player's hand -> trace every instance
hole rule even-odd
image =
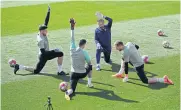
[[[70,18],[71,30],[74,30],[75,24],[76,23],[74,19],[75,18]]]
[[[102,49],[101,45],[99,44],[101,43],[97,43],[96,47],[97,45],[97,49]]]
[[[104,15],[102,13],[98,12],[96,12],[95,15],[96,15],[98,19],[103,19]]]
[[[50,12],[50,5],[48,3],[48,12]]]

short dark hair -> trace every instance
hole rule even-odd
[[[123,45],[123,42],[121,41],[116,41],[114,44],[114,45],[119,46],[119,45]]]
[[[79,43],[79,46],[85,45],[87,41],[85,39],[81,39]]]
[[[46,25],[43,24],[39,26],[39,31],[44,30],[48,28]]]

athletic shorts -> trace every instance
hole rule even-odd
[[[89,66],[85,68],[86,70],[86,72],[84,73],[78,73],[72,72],[70,78],[70,80],[78,79],[85,78],[92,69],[92,65]]]

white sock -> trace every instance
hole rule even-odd
[[[68,89],[66,92],[68,96],[69,95],[73,93],[73,90],[72,89]]]
[[[26,66],[20,65],[19,64],[19,69],[24,70],[26,69]]]
[[[88,84],[92,84],[91,83],[92,78],[88,78]]]
[[[58,72],[62,72],[62,65],[58,64]]]
[[[164,78],[157,78],[157,82],[159,82],[163,83],[164,82]]]
[[[98,64],[96,65],[100,67],[100,64]]]

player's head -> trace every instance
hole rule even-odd
[[[48,35],[47,34],[47,29],[48,27],[47,26],[43,24],[44,25],[40,25],[39,28],[40,34],[42,34],[44,36]]]
[[[84,49],[87,41],[85,39],[81,39],[79,43],[79,47],[83,49]]]
[[[117,41],[114,43],[116,50],[122,51],[124,49],[124,45],[123,42],[119,41]]]
[[[98,19],[100,20],[97,20],[99,27],[102,28],[104,27],[104,20],[102,19]]]

